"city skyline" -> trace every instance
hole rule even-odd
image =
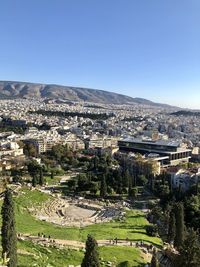
[[[199,49],[200,35],[198,11],[200,7],[199,1],[169,1],[163,4],[159,1],[144,2],[130,1],[95,1],[88,0],[82,1],[78,0],[74,1],[39,1],[29,2],[22,0],[18,2],[8,0],[1,3],[2,14],[0,19],[1,23],[1,43],[0,48],[1,64],[0,68],[1,80],[10,80],[67,85],[98,89],[151,100],[155,102],[165,103],[182,107],[200,109],[198,99],[200,95],[199,89],[200,81],[200,53]]]

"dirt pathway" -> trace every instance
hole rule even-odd
[[[73,240],[53,239],[44,237],[34,236],[26,234],[20,234],[18,237],[19,240],[27,240],[45,246],[52,246],[60,248],[66,247],[70,247],[74,249],[84,249],[85,247],[85,242],[82,242],[74,240]],[[149,245],[143,244],[145,245],[140,244],[140,242],[134,242],[127,240],[97,240],[98,246],[119,246],[136,247],[140,249],[144,258],[149,260],[152,256],[152,250],[153,248]]]

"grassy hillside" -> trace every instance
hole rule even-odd
[[[100,224],[95,224],[85,227],[81,229],[77,227],[67,227],[57,226],[53,224],[43,221],[36,219],[27,209],[35,206],[39,207],[42,203],[48,200],[52,196],[45,194],[38,191],[23,190],[23,194],[21,194],[15,198],[16,206],[16,214],[17,232],[35,235],[42,232],[46,235],[50,235],[52,238],[59,239],[75,240],[84,241],[86,240],[88,234],[92,234],[97,240],[112,239],[116,237],[120,239],[126,239],[127,237],[131,240],[135,241],[142,240],[151,243],[155,245],[160,245],[161,243],[160,239],[156,237],[150,237],[146,234],[145,227],[148,223],[143,212],[136,210],[132,210],[127,212],[126,217],[123,222],[116,221]]]
[[[18,262],[20,267],[34,266],[43,267],[66,267],[69,265],[75,265],[75,266],[80,264],[83,258],[84,254],[84,250],[61,249],[59,250],[55,248],[49,248],[43,247],[39,245],[34,245],[30,242],[25,241],[18,243],[19,254],[19,258]],[[123,266],[123,262],[127,260],[131,266],[142,266],[146,261],[140,253],[139,249],[128,247],[114,247],[99,247],[99,251],[101,262],[101,266],[105,266],[105,262],[109,261],[116,264],[119,267]]]
[[[28,209],[34,207],[38,207],[38,208],[52,197],[36,190],[32,191],[28,189],[23,189],[19,195],[15,197],[16,219],[17,231],[21,233],[36,235],[40,232],[55,239],[77,240],[85,242],[88,234],[93,235],[98,240],[112,239],[116,237],[119,239],[124,239],[129,238],[129,240],[136,241],[142,240],[149,243],[157,246],[161,246],[161,241],[159,238],[146,235],[145,227],[148,223],[143,212],[136,210],[128,211],[123,222],[115,221],[107,223],[90,225],[81,229],[76,227],[61,227],[42,221],[36,219]],[[32,266],[49,267],[53,266],[58,267],[66,267],[71,264],[76,265],[80,264],[84,254],[83,250],[61,249],[53,248],[47,248],[29,241],[18,241],[19,267]],[[115,262],[118,267],[123,266],[123,261],[128,260],[132,266],[142,266],[146,261],[141,254],[140,250],[134,247],[127,247],[107,246],[105,247],[99,247],[100,256],[102,261],[108,261]]]

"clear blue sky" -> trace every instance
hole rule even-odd
[[[102,89],[116,92],[136,97],[141,97],[156,101],[168,103],[186,107],[200,108],[200,0],[195,0],[59,0],[0,0],[0,80],[13,80],[60,84]]]

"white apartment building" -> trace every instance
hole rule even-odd
[[[4,156],[9,156],[7,155],[15,157],[18,156],[23,155],[23,149],[21,148],[20,147],[16,142],[6,142],[5,144],[5,142],[0,144],[0,158],[2,158]]]
[[[185,170],[181,169],[177,172],[171,175],[171,182],[172,188],[180,188],[183,193],[191,188],[191,186],[196,185],[199,180],[200,182],[200,168],[195,170],[189,171],[191,170]]]

